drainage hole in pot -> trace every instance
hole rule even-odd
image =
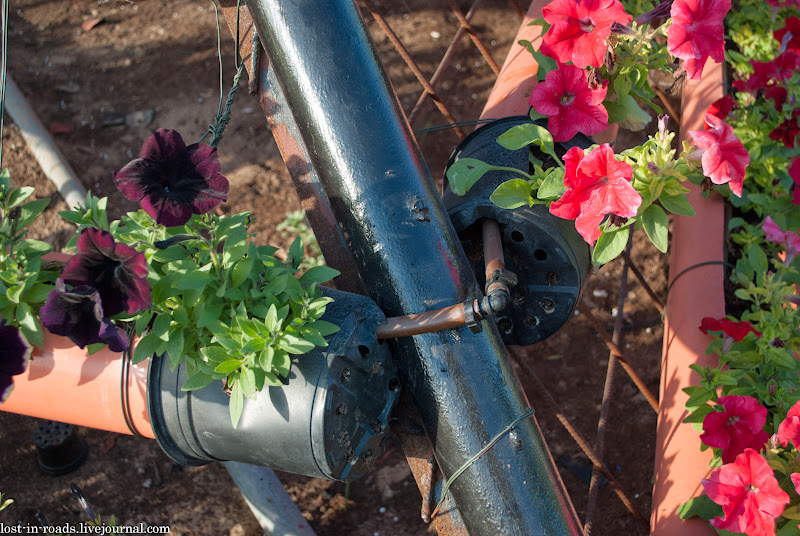
[[[552,271],[547,273],[547,281],[548,285],[554,285],[559,283],[560,281],[560,277],[558,273],[556,272],[552,272]]]
[[[547,297],[540,300],[539,305],[543,309],[545,313],[550,314],[554,312],[555,308],[554,302],[551,298],[547,298]]]
[[[348,445],[350,441],[350,437],[348,433],[347,432],[343,432],[339,434],[337,442],[338,442],[339,446],[343,446]]]
[[[548,256],[546,251],[542,249],[536,249],[534,252],[534,256],[536,260],[543,261],[547,260]]]
[[[375,362],[369,374],[374,375],[381,371],[382,366],[382,362],[380,361],[376,361],[378,362]]]
[[[398,379],[396,378],[391,378],[388,383],[388,389],[391,391],[395,392],[400,390],[400,383]]]
[[[369,422],[369,425],[371,429],[375,434],[380,434],[383,430],[383,425],[379,419],[375,418]]]
[[[350,380],[351,374],[350,370],[348,368],[344,368],[341,374],[341,382],[342,384],[346,384]]]
[[[524,324],[527,326],[532,327],[538,325],[539,321],[535,316],[526,316],[523,320]]]
[[[518,231],[513,231],[512,230],[511,235],[512,240],[516,242],[520,242],[524,241],[524,237],[523,234]]]
[[[368,347],[364,345],[359,345],[358,348],[360,354],[362,358],[367,359],[370,352]]]
[[[348,410],[346,404],[342,403],[341,403],[337,406],[336,410],[336,414],[339,415],[343,415],[347,414]]]
[[[506,317],[501,317],[497,322],[498,329],[503,333],[510,333],[513,328],[513,324],[510,319]]]
[[[354,450],[352,446],[348,446],[345,452],[345,457],[346,461],[350,462],[354,460]]]
[[[368,449],[363,455],[362,458],[363,460],[368,462],[372,460],[373,454],[373,453],[372,449]]]

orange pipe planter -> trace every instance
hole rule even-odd
[[[127,366],[122,354],[110,351],[107,347],[90,356],[85,349],[80,349],[66,337],[57,336],[45,331],[43,349],[35,348],[27,372],[14,377],[14,388],[7,400],[0,405],[0,410],[25,415],[126,434],[137,434],[154,439],[147,411],[147,375],[149,359],[135,365]],[[70,256],[59,254],[50,254],[45,260],[65,260]]]
[[[684,521],[678,517],[677,510],[681,504],[703,492],[701,480],[710,474],[711,451],[700,452],[700,433],[689,424],[681,424],[686,415],[685,404],[688,398],[681,388],[699,384],[699,378],[688,366],[693,363],[703,366],[716,366],[716,357],[704,353],[710,339],[698,330],[702,317],[720,318],[725,314],[724,291],[724,269],[718,262],[724,259],[724,204],[713,196],[703,200],[699,187],[693,187],[689,198],[697,214],[694,218],[674,216],[670,257],[670,281],[672,285],[666,305],[655,463],[655,475],[651,524],[653,536],[698,536],[716,534],[706,521],[696,518]],[[683,89],[680,140],[690,140],[689,130],[703,130],[703,115],[708,106],[723,95],[722,64],[707,63],[700,82],[686,81]],[[707,261],[713,261],[718,264],[696,266]]]

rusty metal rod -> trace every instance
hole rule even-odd
[[[373,17],[389,39],[398,53],[405,62],[414,75],[430,96],[436,106],[449,123],[453,124],[457,123],[457,121],[420,69],[396,34],[386,21],[380,14],[376,12],[372,4],[367,1],[367,5]],[[462,140],[466,135],[462,128],[456,124],[453,129]]]
[[[660,314],[664,314],[664,304],[649,284],[645,281],[644,276],[632,260],[630,256],[627,252],[623,252],[623,256],[630,269],[631,269],[639,282],[648,294],[654,303]]]
[[[457,46],[466,30],[463,26],[460,26],[449,45],[430,81],[431,86],[436,87],[446,68],[449,64],[455,52]],[[408,117],[409,124],[413,124],[421,111],[422,106],[425,102],[428,96],[428,92],[423,92],[420,96],[417,102]],[[476,0],[471,7],[465,17],[468,22],[470,22],[482,0]]]
[[[623,368],[657,414],[659,408],[659,404],[655,395],[651,392],[642,379],[632,367],[625,356],[620,349],[607,334],[587,303],[582,301],[583,306],[580,311],[585,314],[595,329],[604,341],[609,349],[619,360]]]
[[[601,458],[604,456],[605,438],[611,402],[613,395],[613,384],[616,374],[617,352],[610,351],[606,377],[603,393],[600,416],[598,423],[595,446],[595,451]],[[621,277],[618,305],[618,312],[612,337],[614,344],[618,347],[621,341],[622,327],[622,320],[627,290],[628,264],[623,259],[623,271]],[[586,536],[590,536],[592,527],[593,517],[599,491],[599,470],[593,468],[586,514],[584,529]],[[629,233],[626,251],[631,252],[633,232]]]
[[[508,346],[509,353],[514,360],[536,385],[536,394],[540,395],[562,425],[596,468],[604,475],[616,494],[633,516],[649,529],[649,521],[635,506],[614,476],[595,453],[588,443],[580,434],[560,410],[557,402],[533,370],[519,355],[516,347]]]
[[[485,59],[495,74],[495,75],[499,75],[500,71],[500,67],[491,55],[491,54],[479,37],[475,31],[456,4],[454,0],[447,0],[450,7],[453,12],[458,19],[462,27],[465,27],[470,38],[478,50]]]

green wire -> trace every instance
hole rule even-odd
[[[9,0],[4,0],[0,9],[0,18],[2,18],[2,67],[0,71],[0,171],[2,168],[3,146],[4,122],[4,115],[5,95],[7,72],[7,62],[8,28]]]
[[[449,489],[456,479],[472,465],[476,461],[497,443],[501,438],[522,421],[528,418],[534,414],[532,406],[526,413],[517,418],[503,430],[499,433],[479,452],[468,460],[454,473],[448,478],[444,485],[442,492],[442,496],[439,502],[431,514],[432,519],[436,514],[445,501]]]

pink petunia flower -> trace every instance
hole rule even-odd
[[[800,473],[793,473],[789,476],[794,486],[795,490],[799,495],[800,493]]]
[[[781,51],[788,50],[800,52],[800,19],[791,15],[786,20],[784,27],[775,31],[773,35],[778,42],[781,43]]]
[[[714,527],[736,533],[744,533],[750,536],[775,536],[775,519],[782,514],[790,499],[788,494],[780,488],[772,470],[765,459],[753,449],[746,449],[735,461],[719,468],[712,473],[709,478],[701,481],[706,493],[711,500],[723,507],[724,517],[716,517],[710,522]]]
[[[592,245],[602,233],[599,226],[606,214],[614,214],[626,218],[635,216],[642,201],[640,194],[631,186],[632,170],[627,163],[617,160],[609,144],[605,144],[596,148],[588,155],[584,155],[584,151],[576,146],[572,148],[564,155],[566,192],[561,198],[551,204],[550,213],[561,218],[575,220],[576,228],[586,242]]]
[[[587,79],[587,72],[572,65],[559,65],[559,68],[547,73],[545,80],[534,88],[529,103],[538,113],[549,116],[548,127],[555,141],[569,141],[578,131],[591,136],[608,127],[608,114],[602,103],[606,96],[608,81],[604,81],[603,85],[596,89],[590,88]]]
[[[767,87],[764,92],[765,99],[769,99],[774,101],[774,106],[777,111],[781,111],[786,101],[788,93],[785,87],[776,85],[772,85]]]
[[[710,56],[717,64],[724,60],[724,32],[723,21],[731,5],[730,0],[674,0],[671,9],[672,22],[667,32],[667,42],[670,53],[674,56],[684,60],[684,67],[690,79],[700,79],[704,65]]]
[[[767,241],[784,245],[786,249],[786,256],[784,262],[786,266],[789,266],[793,260],[800,252],[800,235],[791,231],[782,231],[774,221],[768,215],[762,227],[765,233],[765,238]]]
[[[731,112],[735,104],[733,99],[730,95],[726,95],[711,104],[705,113],[716,117],[722,120],[725,120]],[[706,131],[707,130],[713,127],[704,121]]]
[[[576,66],[582,69],[590,66],[599,67],[603,65],[607,46],[606,41],[611,32],[611,26],[615,22],[625,25],[633,19],[625,12],[623,5],[617,0],[554,0],[542,9],[543,18],[552,25],[543,38],[540,50],[544,54],[562,63],[572,62]]]
[[[759,404],[755,398],[747,396],[723,396],[718,399],[718,404],[722,406],[725,410],[710,412],[703,421],[703,433],[700,437],[701,441],[709,446],[722,449],[722,459],[724,463],[733,462],[735,458],[747,448],[752,448],[757,451],[763,448],[769,438],[768,434],[762,430],[766,422],[767,409]]]
[[[695,145],[702,153],[694,153],[693,158],[701,157],[703,174],[715,184],[723,184],[728,183],[731,190],[736,196],[741,197],[745,170],[750,161],[750,156],[734,133],[733,128],[722,120],[709,114],[705,114],[705,121],[711,128],[705,131],[689,131]]]
[[[786,418],[779,424],[777,435],[782,446],[786,447],[789,441],[793,442],[796,448],[800,448],[800,402],[793,405],[789,410]]]
[[[722,331],[724,335],[731,337],[734,341],[738,342],[742,341],[747,334],[751,332],[755,333],[758,338],[763,334],[755,330],[751,323],[746,321],[734,322],[726,318],[722,318],[718,320],[711,317],[706,317],[701,320],[700,331],[706,334],[710,331]]]

